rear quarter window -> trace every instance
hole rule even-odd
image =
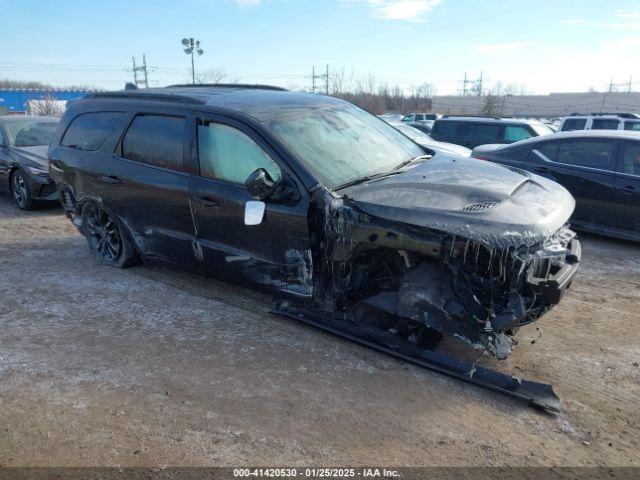
[[[619,126],[619,121],[616,119],[611,120],[609,119],[594,119],[592,122],[592,129],[597,130],[617,130]]]
[[[90,151],[95,151],[100,149],[112,130],[117,121],[121,116],[123,112],[95,112],[82,114],[74,118],[67,129],[62,139],[61,144],[63,146]]]

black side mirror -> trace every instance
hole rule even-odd
[[[263,200],[269,198],[279,185],[279,182],[274,181],[266,170],[262,168],[259,168],[249,175],[249,176],[245,181],[245,186],[251,195],[258,200]]]

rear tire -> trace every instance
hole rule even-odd
[[[94,203],[87,203],[82,210],[82,232],[87,240],[89,247],[99,261],[109,266],[120,268],[126,268],[139,263],[139,258],[132,240],[120,221],[104,209]]]
[[[18,207],[22,210],[32,210],[35,205],[31,190],[27,182],[25,174],[17,168],[11,176],[10,187],[11,193]]]

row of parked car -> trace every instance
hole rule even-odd
[[[427,137],[433,144],[432,149],[453,144],[461,148],[467,147],[470,155],[476,158],[530,171],[559,183],[569,190],[575,198],[577,205],[571,221],[573,226],[582,230],[632,240],[640,240],[640,115],[629,114],[614,114],[573,115],[560,120],[558,134],[541,121],[525,119],[441,116],[435,120],[429,135],[422,134],[413,127],[413,122],[390,123],[411,138],[424,145],[428,144]]]

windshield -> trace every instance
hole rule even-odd
[[[350,104],[344,104],[307,110],[268,121],[266,125],[299,159],[314,177],[330,189],[368,176],[390,171],[399,164],[424,153],[418,146],[380,119]]]
[[[11,142],[16,147],[23,147],[48,145],[55,130],[58,123],[54,121],[38,119],[37,117],[26,117],[28,118],[13,119],[4,124]]]
[[[554,131],[546,125],[542,123],[535,123],[531,124],[531,126],[538,135],[539,136],[550,134],[554,133]]]

